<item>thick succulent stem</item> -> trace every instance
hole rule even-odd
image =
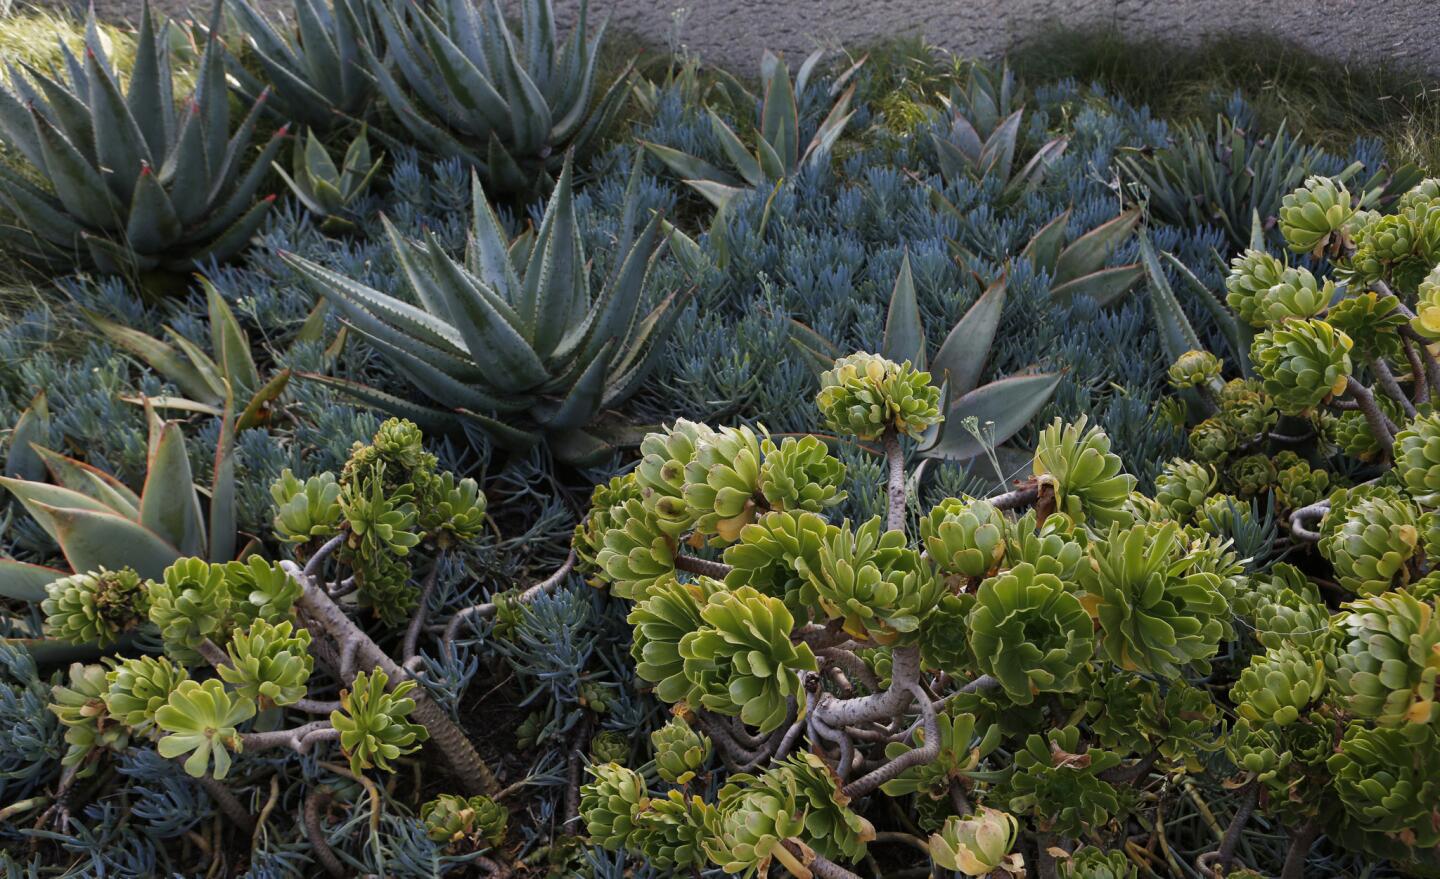
[[[1381,358],[1373,358],[1369,364],[1381,389],[1399,404],[1409,417],[1413,418],[1418,414],[1415,407],[1399,385],[1388,365]]]
[[[204,775],[197,780],[217,806],[234,825],[248,835],[253,834],[255,827],[254,818],[229,789],[226,785],[209,775]]]
[[[888,479],[887,484],[888,506],[887,529],[903,531],[905,526],[906,499],[904,456],[897,431],[892,427],[886,429],[882,439],[888,466]]]
[[[352,651],[356,661],[363,666],[382,670],[393,685],[410,678],[409,673],[382,651],[330,598],[320,586],[291,562],[282,560],[281,564],[302,586],[302,593],[297,603],[311,619],[318,623],[333,640],[343,645],[342,651]],[[412,691],[410,695],[415,703],[413,719],[427,728],[430,738],[446,757],[460,782],[470,794],[492,795],[500,788],[495,776],[463,732],[429,696],[422,687]]]
[[[873,721],[883,721],[897,716],[907,708],[912,698],[912,688],[919,680],[919,652],[917,647],[904,647],[895,649],[892,659],[891,686],[884,691],[855,699],[840,700],[823,693],[816,706],[815,716],[831,729],[840,729]]]
[[[1309,523],[1313,521],[1318,524],[1329,513],[1330,503],[1328,499],[1301,508],[1293,511],[1290,518],[1290,529],[1292,536],[1310,542],[1318,542],[1321,536],[1319,532],[1310,528]]]
[[[1235,815],[1227,828],[1219,849],[1217,857],[1219,874],[1223,876],[1229,873],[1242,832],[1257,805],[1260,789],[1257,781],[1251,780],[1241,792],[1241,799]]]
[[[820,879],[861,879],[858,875],[847,869],[830,861],[822,856],[816,855],[809,865],[812,874]]]
[[[1312,819],[1291,833],[1291,840],[1281,874],[1279,879],[1303,879],[1309,853],[1320,832],[1320,826],[1318,820]]]
[[[1365,417],[1371,433],[1388,456],[1393,445],[1393,439],[1386,417],[1379,407],[1372,391],[1352,376],[1349,376],[1347,386],[1347,391],[1359,406]]]
[[[706,576],[716,579],[722,579],[732,570],[732,566],[723,563],[677,553],[675,557],[675,569],[702,576]]]
[[[1403,347],[1410,365],[1414,389],[1412,401],[1417,406],[1428,402],[1430,394],[1430,383],[1429,378],[1416,344],[1408,338],[1402,338]]]
[[[842,792],[852,800],[867,795],[913,766],[931,762],[938,756],[940,745],[937,715],[928,698],[918,684],[911,683],[908,690],[919,704],[924,718],[924,745],[908,751],[844,787]]]
[[[1039,498],[1039,484],[1024,486],[1002,494],[993,496],[987,499],[994,507],[1000,510],[1013,510],[1033,503]]]
[[[347,875],[346,868],[330,847],[320,822],[320,811],[331,801],[332,795],[328,789],[321,788],[310,793],[305,799],[303,811],[303,821],[307,837],[317,858],[328,873],[338,879]]]
[[[317,742],[339,740],[339,731],[333,728],[328,720],[317,720],[296,728],[270,731],[245,733],[241,734],[242,751],[249,752],[278,748],[289,748],[302,755],[308,753]]]
[[[1440,391],[1440,364],[1429,349],[1430,341],[1415,331],[1413,327],[1403,323],[1398,329],[1401,337],[1415,342],[1423,361],[1426,378],[1430,386]],[[1413,320],[1417,315],[1397,296],[1397,310],[1407,318]],[[1383,295],[1393,295],[1386,284],[1376,281],[1372,286],[1375,290]]]

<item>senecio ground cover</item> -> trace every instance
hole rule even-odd
[[[1093,85],[1019,82],[1012,71],[931,51],[795,60],[763,52],[757,77],[716,70],[684,52],[623,60],[586,10],[566,29],[543,0],[504,10],[492,0],[298,0],[280,17],[233,0],[199,21],[73,26],[54,46],[18,45],[0,78],[0,425],[0,864],[5,876],[990,877],[1076,879],[1437,875],[1440,867],[1440,411],[1440,182],[1364,140],[1343,156],[1258,124],[1241,96],[1220,100],[1215,124],[1160,120]]]

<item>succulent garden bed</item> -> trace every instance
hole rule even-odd
[[[596,21],[557,30],[548,0],[527,0],[507,19],[496,3],[296,0],[285,20],[236,0],[205,21],[77,28],[53,50],[29,43],[0,79],[0,459],[0,863],[7,876],[923,876],[1156,877],[1430,875],[1440,870],[1440,577],[1429,560],[1440,552],[1440,182],[1366,138],[1339,152],[1269,119],[1236,95],[1196,118],[1162,119],[1097,85],[951,58],[928,48],[792,60],[761,52],[758,71],[722,72],[681,53],[619,62]]]

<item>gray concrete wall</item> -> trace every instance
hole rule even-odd
[[[1371,64],[1377,59],[1440,76],[1440,0],[1087,0],[722,0],[589,0],[593,19],[609,15],[612,25],[662,47],[671,41],[677,7],[686,9],[679,32],[681,40],[704,59],[743,72],[753,72],[763,48],[785,52],[794,62],[817,47],[859,46],[881,37],[918,34],[939,46],[966,56],[997,56],[1029,36],[1048,28],[1113,28],[1123,33],[1193,44],[1224,32],[1272,34],[1327,57]],[[103,18],[136,21],[142,0],[92,0]],[[155,8],[173,14],[208,9],[212,0],[151,0]],[[571,22],[580,0],[555,0],[560,20]],[[84,6],[84,0],[37,0],[47,6]],[[289,0],[260,0],[261,5],[285,9]],[[507,8],[515,8],[518,0],[501,0]]]
[[[962,55],[995,56],[1043,29],[1109,27],[1125,33],[1193,44],[1225,32],[1272,34],[1327,57],[1356,62],[1380,60],[1440,75],[1440,0],[1191,0],[827,0],[590,0],[591,16],[610,14],[612,25],[662,45],[669,41],[676,7],[687,9],[680,35],[686,45],[708,61],[746,72],[754,68],[763,47],[783,51],[794,58],[821,46],[860,45],[879,37],[914,34]],[[580,0],[557,0],[557,5],[567,21]]]

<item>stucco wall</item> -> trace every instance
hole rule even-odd
[[[818,46],[855,45],[888,35],[919,34],[935,44],[964,55],[996,56],[1033,33],[1058,26],[1069,28],[1113,27],[1125,33],[1192,43],[1223,32],[1270,33],[1328,57],[1351,61],[1384,58],[1398,65],[1440,74],[1440,0],[1209,0],[855,0],[590,0],[591,16],[610,14],[612,25],[663,45],[671,33],[673,11],[683,5],[687,13],[680,33],[685,43],[703,58],[734,68],[751,69],[765,46],[792,55],[807,53]],[[557,5],[568,21],[580,0],[557,0]]]
[[[612,26],[666,46],[673,32],[676,8],[687,9],[680,35],[685,44],[707,61],[744,71],[752,70],[763,48],[777,49],[795,58],[819,46],[858,45],[886,36],[921,34],[931,42],[964,55],[994,56],[1043,29],[1112,27],[1126,33],[1192,43],[1222,32],[1270,33],[1328,57],[1358,62],[1380,59],[1440,76],[1440,0],[1091,0],[740,0],[589,0],[593,19],[610,15]],[[137,20],[141,0],[93,0],[101,15],[114,20]],[[172,14],[208,9],[210,0],[152,0],[155,7]],[[571,21],[580,0],[555,0],[561,21]],[[260,5],[284,9],[288,0],[259,0]],[[80,5],[71,0],[39,0],[52,5]],[[511,10],[519,0],[501,0]]]

